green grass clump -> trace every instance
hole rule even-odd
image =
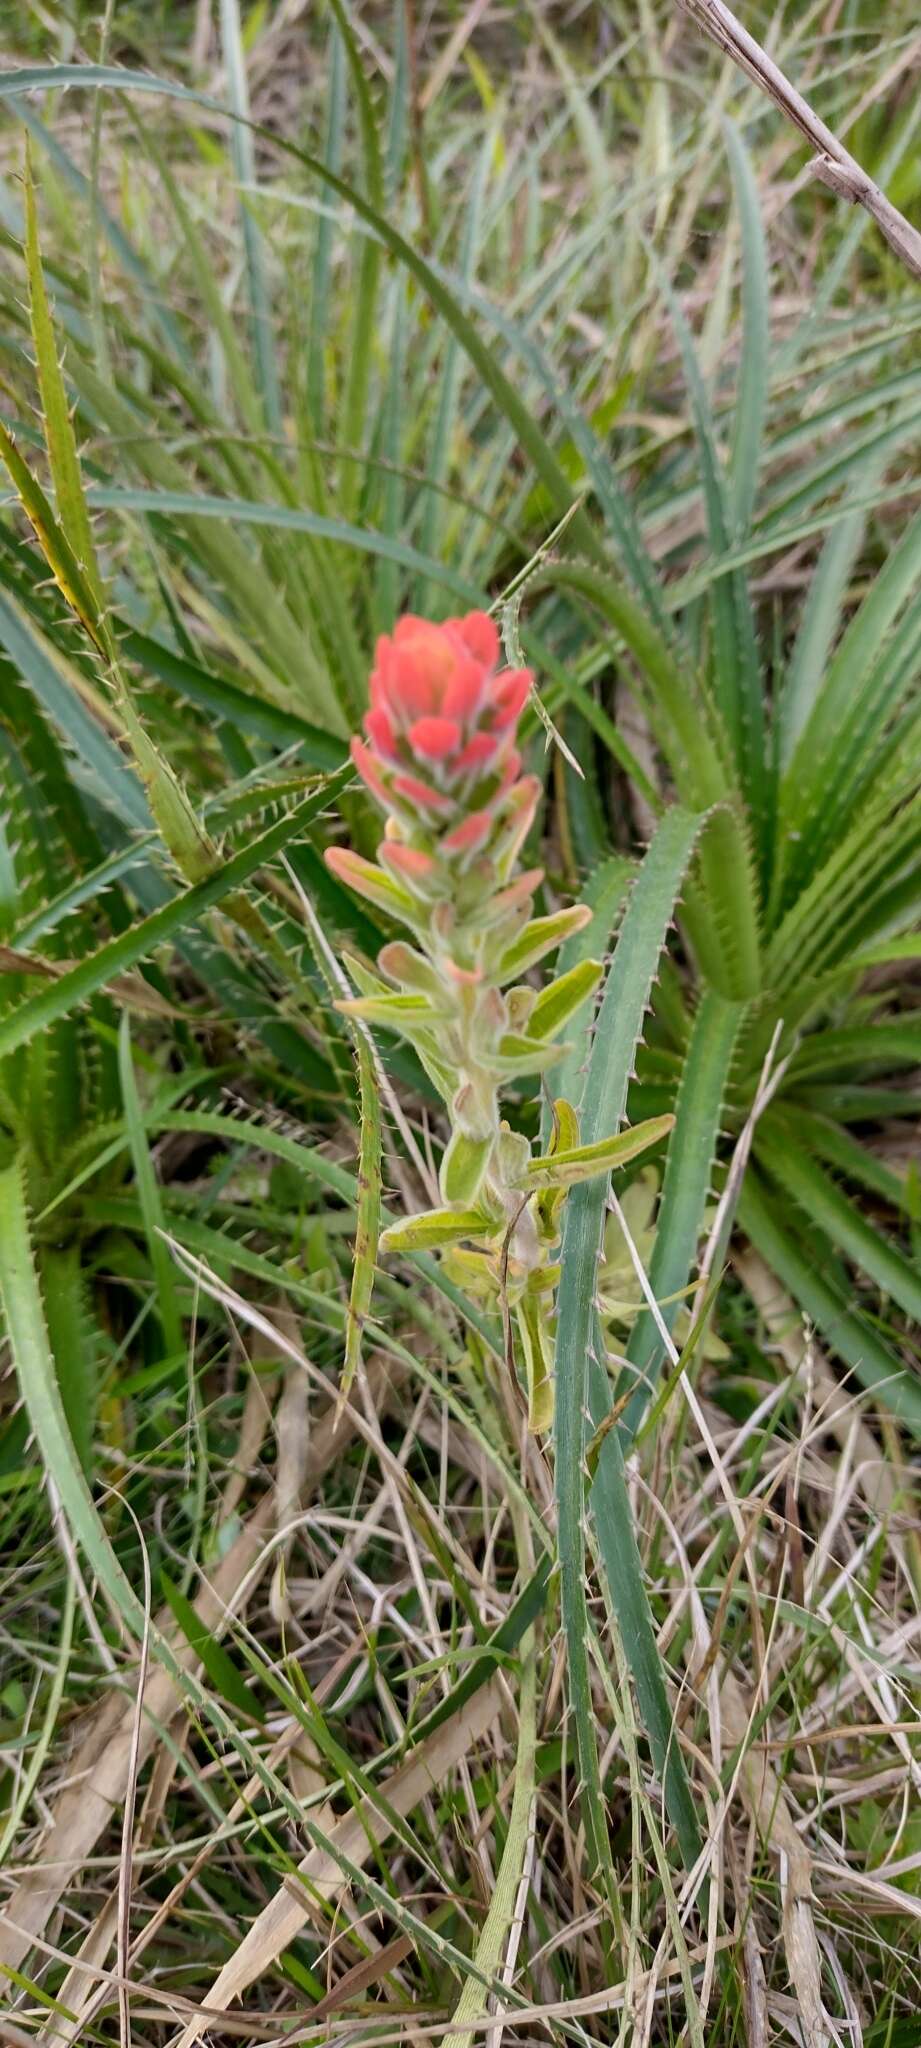
[[[0,447],[7,487],[0,525],[0,1857],[10,2040],[374,2039],[440,2026],[455,2048],[505,2029],[605,2041],[853,2040],[904,2048],[917,2038],[918,1549],[912,1483],[918,1433],[918,909],[921,898],[921,526],[913,468],[921,424],[918,294],[875,228],[811,179],[803,139],[667,7],[469,12],[332,8],[324,15],[117,9],[101,40],[91,18],[16,24],[1,81]],[[343,836],[367,854],[377,835],[347,758],[377,634],[408,608],[439,617],[473,605],[495,610],[508,652],[539,678],[526,740],[546,789],[532,843],[546,912],[583,890],[596,915],[562,965],[603,953],[607,979],[564,1072],[588,1141],[655,1115],[676,1119],[657,1160],[572,1191],[562,1246],[553,1442],[526,1440],[502,1327],[422,1253],[368,1266],[376,1225],[420,1208],[447,1133],[417,1057],[382,1034],[361,1061],[335,1004],[343,953],[373,961],[388,919],[340,888],[322,853]],[[773,54],[909,218],[921,199],[912,11],[853,3],[828,22],[816,9],[774,24]],[[547,1123],[541,1090],[515,1084],[507,1114],[531,1138]],[[597,1275],[630,1276],[614,1310]]]

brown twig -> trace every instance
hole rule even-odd
[[[921,280],[921,233],[909,223],[766,53],[721,0],[678,0],[679,7],[748,75],[802,133],[816,153],[810,167],[816,177],[838,195],[865,207],[891,248],[914,277]]]

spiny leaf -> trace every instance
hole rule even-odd
[[[23,509],[32,526],[58,587],[99,651],[108,657],[109,639],[92,584],[81,567],[47,498],[22,457],[12,436],[0,419],[0,455],[7,468]]]
[[[351,777],[350,768],[327,780],[320,789],[230,859],[218,871],[174,898],[139,924],[111,940],[60,977],[54,985],[30,997],[0,1021],[0,1059],[114,979],[198,919],[275,855],[326,806]]]
[[[585,1421],[589,1388],[589,1355],[599,1344],[594,1304],[605,1204],[605,1180],[601,1178],[576,1186],[567,1198],[561,1256],[556,1355],[555,1452],[562,1607],[589,1846],[593,1864],[615,1886],[601,1786],[587,1648],[589,1634],[584,1575]],[[581,1109],[581,1137],[588,1145],[619,1129],[624,1113],[631,1070],[654,977],[686,872],[705,819],[674,809],[661,821],[634,883],[602,997]],[[617,1547],[605,1557],[611,1590],[658,1769],[663,1773],[667,1800],[689,1868],[697,1854],[699,1837],[683,1763],[673,1739],[667,1697],[652,1634],[625,1488],[620,1482],[619,1436],[614,1430],[607,1441],[616,1447],[610,1465],[601,1458],[593,1492],[601,1488],[595,1513],[600,1535],[614,1527]],[[600,1388],[608,1390],[603,1348],[595,1366]]]
[[[75,438],[47,295],[40,250],[37,209],[30,148],[27,138],[24,169],[26,240],[25,244],[32,331],[43,412],[43,426],[61,527],[95,604],[97,619],[102,614],[105,602],[84,492]]]

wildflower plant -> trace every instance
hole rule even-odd
[[[540,987],[527,976],[591,918],[585,904],[534,914],[543,871],[520,863],[541,795],[539,779],[523,770],[517,729],[533,684],[529,669],[501,669],[497,629],[486,613],[475,612],[437,624],[407,614],[378,643],[364,734],[351,741],[352,762],[386,819],[376,864],[343,847],[330,848],[325,858],[337,876],[410,933],[383,946],[374,972],[353,959],[349,965],[360,995],[338,1005],[345,1013],[397,1033],[411,1044],[447,1106],[450,1127],[440,1166],[441,1206],[399,1221],[382,1234],[381,1249],[392,1253],[440,1248],[457,1282],[517,1331],[517,1365],[526,1384],[529,1427],[538,1432],[550,1426],[553,1409],[554,1320],[562,1207],[571,1186],[626,1162],[661,1137],[673,1120],[663,1116],[589,1146],[580,1145],[577,1109],[563,1098],[555,1101],[551,1142],[542,1154],[500,1114],[503,1089],[528,1075],[546,1075],[569,1049],[559,1037],[599,984],[603,965],[587,959]]]

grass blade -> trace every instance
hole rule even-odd
[[[363,1033],[359,1031],[357,1048],[359,1079],[361,1129],[358,1174],[358,1207],[353,1270],[346,1329],[346,1342],[340,1399],[347,1399],[360,1364],[363,1332],[373,1293],[376,1257],[381,1218],[381,1108],[372,1050]]]

